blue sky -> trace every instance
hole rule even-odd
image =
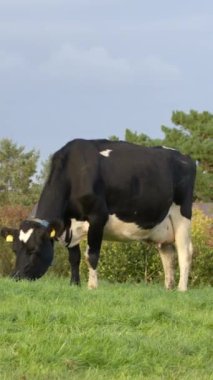
[[[10,138],[19,145],[25,146],[27,150],[34,148],[39,151],[43,160],[69,140],[77,137],[88,138],[98,138],[116,135],[122,140],[126,128],[155,137],[161,137],[161,124],[171,126],[171,115],[173,110],[182,110],[187,112],[191,109],[212,112],[213,94],[213,0],[190,0],[182,1],[160,0],[36,0],[0,0],[0,138]]]

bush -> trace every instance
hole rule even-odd
[[[68,259],[68,250],[64,246],[57,242],[55,244],[55,252],[53,261],[51,266],[49,270],[49,272],[58,276],[69,277],[70,275],[70,265]]]
[[[143,242],[119,243],[111,242],[113,243],[104,242],[101,257],[99,269],[99,274],[100,278],[103,278],[113,282],[125,282],[130,281],[139,282],[143,281],[148,282],[157,281],[162,278],[162,271],[160,265],[160,259],[154,244],[148,244]]]
[[[208,284],[213,285],[213,236],[212,238],[213,231],[213,227],[212,218],[205,215],[201,210],[194,208],[193,212],[192,227],[192,237],[194,253],[193,256],[191,272],[190,278],[192,286],[204,284]]]
[[[27,217],[29,213],[29,208],[21,206],[1,206],[0,209],[0,229],[2,225],[3,226],[8,226],[16,228],[18,226],[19,226],[20,221]],[[12,269],[14,266],[15,258],[14,254],[11,249],[11,245],[5,242],[3,238],[1,238],[0,253],[0,276],[5,276],[11,273]]]
[[[149,244],[137,242],[127,243],[107,242],[103,242],[101,251],[101,255],[98,268],[98,277],[112,282],[117,282],[121,283],[126,282],[139,282],[143,281],[147,283],[149,282],[158,281],[163,279],[163,273],[158,252],[153,244]],[[63,247],[57,242],[55,251],[55,255],[50,272],[60,276],[70,276],[70,266],[68,260],[67,249]],[[86,242],[82,242],[81,245],[82,258],[81,263],[81,278],[86,281],[88,277],[88,268],[85,260],[84,259],[84,253],[86,250]]]

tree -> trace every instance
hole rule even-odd
[[[36,173],[37,162],[39,157],[39,153],[34,150],[24,153],[24,146],[18,146],[9,139],[2,139],[0,142],[0,205],[9,204],[18,204],[29,205],[35,203],[38,195],[38,186],[33,182],[33,178]]]
[[[160,139],[151,139],[150,137],[143,133],[138,134],[137,132],[133,132],[129,129],[126,129],[125,134],[125,141],[132,143],[134,143],[148,147],[153,146],[161,145],[161,143],[162,143]]]
[[[38,182],[40,186],[40,190],[42,189],[48,177],[50,170],[51,163],[52,157],[52,155],[48,155],[50,156],[46,160],[42,162],[42,166],[39,175],[37,177]]]
[[[173,112],[171,120],[178,127],[169,128],[165,126],[161,127],[165,135],[162,144],[177,149],[182,152],[191,156],[197,163],[197,175],[195,192],[196,198],[209,201],[213,199],[213,115],[205,111],[201,113],[191,110],[189,114],[179,111]]]

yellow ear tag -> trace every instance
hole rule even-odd
[[[53,229],[50,234],[50,237],[53,238],[55,237],[56,233],[57,232]]]
[[[13,235],[7,235],[6,238],[6,242],[13,242]]]

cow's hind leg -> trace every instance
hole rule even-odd
[[[165,279],[165,288],[168,289],[172,289],[174,286],[174,263],[175,249],[174,245],[170,244],[160,244],[159,249],[159,251],[163,267],[164,271]]]
[[[178,255],[178,259],[180,272],[180,277],[178,286],[178,290],[183,291],[187,291],[188,279],[191,265],[193,250],[190,234],[190,227],[191,223],[189,219],[183,218],[175,233],[175,237],[176,247]]]
[[[71,284],[78,285],[80,285],[80,278],[79,269],[81,257],[81,254],[79,245],[76,246],[71,248],[68,248],[69,256],[69,260],[71,267]]]
[[[178,290],[183,291],[187,291],[188,280],[191,264],[193,251],[190,233],[191,233],[191,220],[181,215],[181,213],[178,209],[172,216],[173,225],[174,229],[175,241],[178,257],[180,275],[178,287]]]

